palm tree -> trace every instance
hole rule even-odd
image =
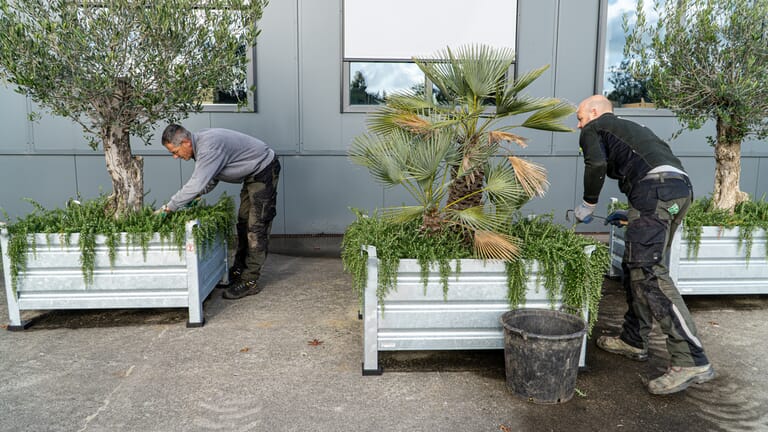
[[[514,156],[507,144],[526,145],[526,139],[509,131],[521,127],[552,131],[572,131],[561,122],[574,111],[573,105],[554,98],[533,98],[520,93],[549,67],[547,66],[528,72],[515,79],[509,75],[515,53],[510,49],[470,44],[456,49],[447,48],[428,58],[413,58],[430,81],[438,87],[443,102],[438,103],[414,92],[401,93],[388,97],[385,104],[369,118],[369,134],[356,138],[348,154],[352,161],[368,168],[376,180],[388,186],[403,185],[416,200],[418,205],[385,209],[384,215],[392,220],[403,221],[421,218],[423,231],[430,233],[450,227],[462,230],[473,243],[477,256],[513,260],[517,255],[518,240],[504,234],[513,214],[532,196],[544,194],[548,185],[545,168]],[[528,117],[520,124],[513,124],[506,118],[529,113]],[[491,164],[491,160],[500,153],[507,157],[502,163]]]

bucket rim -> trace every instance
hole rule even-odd
[[[551,309],[537,308],[520,308],[513,309],[502,314],[499,318],[499,320],[504,330],[519,335],[525,339],[533,338],[534,339],[540,339],[556,341],[561,340],[569,340],[583,337],[587,330],[587,324],[584,319],[575,315],[569,313]],[[546,335],[530,332],[510,325],[505,322],[505,316],[512,315],[536,315],[542,312],[550,314],[559,319],[562,319],[579,325],[580,329],[576,332],[559,335]]]

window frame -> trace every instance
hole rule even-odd
[[[220,112],[224,113],[241,112],[258,113],[257,92],[257,58],[256,45],[246,50],[246,84],[247,88],[246,93],[246,103],[241,106],[231,103],[206,103],[202,104],[202,112]]]
[[[350,104],[350,95],[351,63],[414,63],[412,59],[394,58],[375,58],[371,57],[359,58],[345,57],[345,25],[346,15],[344,12],[344,6],[345,0],[340,0],[341,6],[341,35],[340,42],[341,64],[340,109],[341,113],[369,113],[374,111],[382,105],[376,104]],[[508,72],[517,79],[518,61],[517,57],[518,53],[520,22],[520,4],[519,0],[511,0],[515,2],[515,14],[514,19],[515,23],[514,46],[515,59]],[[425,97],[431,99],[433,94],[433,83],[423,74]]]
[[[596,50],[596,63],[594,82],[594,94],[598,94],[602,95],[606,92],[603,84],[605,81],[607,49],[608,21],[608,12],[609,0],[599,0],[598,17],[598,32]],[[655,107],[614,107],[614,111],[623,115],[641,117],[675,117],[674,113],[668,109],[664,108],[659,108]]]

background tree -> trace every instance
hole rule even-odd
[[[653,99],[658,107],[668,108],[675,113],[685,129],[699,129],[710,119],[715,120],[716,134],[709,140],[713,144],[716,164],[712,205],[715,209],[733,210],[737,204],[750,198],[739,189],[741,144],[747,137],[766,138],[768,132],[768,0],[692,0],[656,1],[654,8],[660,17],[657,23],[648,23],[641,0],[637,4],[637,24],[630,30],[625,16],[624,30],[628,34],[624,55],[631,57],[630,72],[637,79],[650,79]]]
[[[647,102],[653,101],[649,92],[647,79],[641,81],[636,79],[627,71],[629,64],[629,59],[623,59],[619,66],[612,66],[609,75],[608,80],[613,86],[613,90],[606,95],[607,98],[619,106],[630,103]]]
[[[143,205],[143,158],[132,154],[129,138],[134,134],[149,144],[154,124],[162,120],[175,122],[201,109],[203,97],[215,89],[231,89],[234,83],[242,83],[247,60],[242,47],[252,47],[260,30],[255,27],[268,0],[179,0],[157,1],[117,0],[108,1],[36,0],[0,0],[0,77],[17,86],[17,91],[56,115],[67,117],[81,125],[92,148],[96,151],[101,143],[113,187],[108,210],[116,216],[140,210]]]

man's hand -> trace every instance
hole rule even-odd
[[[202,197],[198,196],[191,201],[184,205],[185,210],[186,209],[190,209],[198,207],[201,203]]]
[[[172,212],[167,206],[168,205],[163,205],[162,207],[158,209],[153,212],[153,215],[159,217],[163,219],[169,214]]]
[[[586,224],[590,223],[593,219],[592,213],[593,213],[595,208],[595,204],[590,204],[586,202],[582,202],[579,206],[574,209],[574,215],[577,221]]]
[[[604,225],[610,224],[619,227],[623,226],[628,224],[628,218],[626,210],[616,210],[608,215],[605,219]]]

